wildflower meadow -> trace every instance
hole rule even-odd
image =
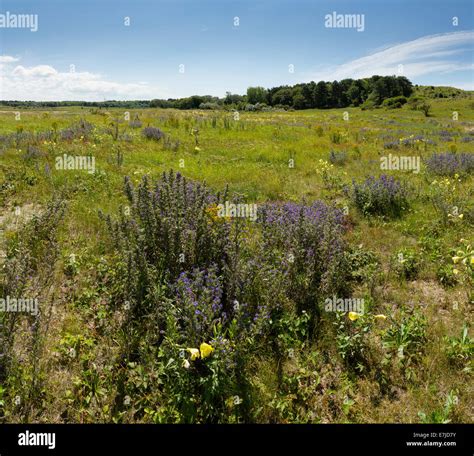
[[[376,455],[392,449],[401,455],[412,444],[467,449],[465,425],[473,422],[474,196],[474,89],[472,82],[472,3],[466,0],[355,2],[286,0],[189,1],[3,0],[0,13],[0,396],[0,424],[16,425],[0,427],[0,456],[35,450],[112,454],[114,445],[130,454],[145,454],[144,443],[159,452],[166,447],[166,434],[175,449],[253,447],[251,432],[264,444],[287,442],[294,452],[305,438],[322,453],[325,435],[332,452],[376,450]],[[95,434],[98,447],[88,441]]]
[[[469,320],[473,298],[473,231],[474,217],[472,143],[461,139],[473,135],[472,97],[461,98],[432,100],[433,114],[429,119],[405,106],[396,110],[348,108],[348,121],[339,109],[243,113],[235,121],[232,111],[149,109],[134,110],[128,122],[122,109],[35,108],[22,111],[21,122],[15,120],[15,110],[7,107],[1,114],[2,294],[12,309],[12,298],[38,299],[39,313],[2,312],[1,413],[2,421],[154,423],[297,423],[415,421],[435,420],[447,397],[457,398],[443,420],[466,421],[470,418],[468,381],[473,367]],[[420,172],[381,168],[380,159],[389,138],[398,145],[391,154],[420,156]],[[74,157],[70,165],[57,166],[57,157]],[[440,130],[449,132],[450,141],[440,141]],[[461,113],[458,121],[451,120],[452,109]]]

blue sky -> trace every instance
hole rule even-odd
[[[143,99],[187,96],[195,94],[224,96],[225,92],[244,93],[249,85],[273,86],[300,82],[363,77],[375,74],[403,74],[417,84],[448,85],[474,90],[473,71],[473,2],[469,0],[380,0],[350,1],[288,0],[2,0],[0,14],[38,14],[38,30],[0,28],[0,99],[66,100]],[[364,14],[364,30],[359,32],[353,28],[325,28],[325,16],[334,11],[338,14]],[[124,24],[124,17],[130,17],[130,26]],[[458,17],[458,26],[453,25],[453,17]]]

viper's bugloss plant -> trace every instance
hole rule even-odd
[[[436,153],[427,158],[425,162],[428,172],[436,175],[445,176],[453,176],[457,174],[467,174],[474,173],[474,154],[470,153],[454,153],[449,152],[445,153]]]
[[[300,311],[305,310],[312,312],[317,312],[315,305],[324,295],[334,293],[343,293],[347,286],[348,273],[347,264],[344,254],[346,247],[342,237],[344,230],[344,215],[341,210],[328,206],[318,200],[311,205],[292,203],[268,203],[260,208],[260,223],[262,227],[262,238],[267,257],[273,256],[272,261],[281,262],[287,282],[287,289],[288,296],[295,300]]]
[[[353,181],[352,192],[350,194],[355,205],[365,216],[378,215],[388,217],[399,217],[409,207],[407,190],[403,184],[391,176],[382,175],[378,178],[370,177],[360,184]]]
[[[84,138],[82,139],[88,138],[91,133],[92,133],[94,129],[94,125],[87,121],[82,119],[78,122],[73,124],[69,127],[60,131],[59,136],[61,140],[67,141],[71,141],[75,139]]]
[[[158,128],[149,126],[145,127],[142,131],[143,136],[148,139],[155,140],[157,141],[164,137],[164,133]]]
[[[153,185],[145,175],[136,188],[129,178],[125,178],[125,192],[129,202],[130,216],[121,215],[116,221],[107,216],[107,222],[118,249],[122,252],[127,276],[126,298],[133,306],[147,307],[152,299],[151,291],[157,282],[172,284],[182,272],[198,268],[217,267],[218,274],[229,278],[228,272],[232,269],[232,254],[243,231],[239,230],[239,220],[232,221],[221,218],[217,220],[209,216],[209,207],[221,200],[221,195],[212,193],[205,185],[188,181],[178,173],[169,172]],[[224,293],[223,299],[228,303],[231,299],[228,293]],[[222,198],[227,198],[225,191]]]

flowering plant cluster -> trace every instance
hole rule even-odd
[[[406,189],[399,180],[395,180],[392,176],[382,175],[378,178],[372,176],[368,178],[363,182],[359,184],[353,181],[352,193],[351,196],[354,203],[359,210],[366,216],[373,215],[380,215],[390,217],[399,217],[408,207],[408,193]]]
[[[77,123],[72,125],[68,128],[64,129],[59,132],[59,136],[61,140],[67,141],[71,141],[75,139],[83,139],[88,137],[92,133],[94,129],[94,125],[84,120],[81,120]]]
[[[453,176],[456,174],[468,174],[474,172],[474,154],[468,153],[454,153],[449,152],[445,153],[434,154],[426,159],[426,166],[428,171],[433,174],[444,176]]]
[[[306,323],[308,327],[317,323],[319,312],[318,303],[327,293],[343,293],[347,283],[343,212],[319,202],[310,205],[293,203],[265,203],[260,205],[256,224],[239,217],[217,217],[216,206],[228,199],[227,190],[222,194],[213,192],[204,185],[188,181],[182,175],[169,172],[153,183],[145,176],[136,188],[128,177],[125,182],[125,192],[130,205],[118,218],[104,217],[121,260],[114,302],[129,302],[123,329],[129,345],[140,347],[147,339],[152,346],[158,344],[163,358],[173,359],[184,354],[182,361],[166,379],[161,379],[164,388],[175,397],[174,407],[178,407],[179,414],[194,422],[204,418],[208,421],[218,420],[230,403],[221,397],[239,397],[239,403],[247,400],[245,382],[239,373],[255,349],[271,346],[283,326],[279,322],[288,313],[301,315],[305,312],[311,316]],[[212,386],[212,400],[202,400],[203,384]],[[183,387],[192,399],[182,397]]]
[[[145,127],[142,131],[143,136],[148,139],[156,140],[157,141],[164,137],[164,134],[159,128],[155,127],[147,126],[149,127]]]

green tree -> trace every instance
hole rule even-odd
[[[431,106],[427,101],[423,101],[419,107],[418,109],[422,111],[424,113],[425,117],[429,117],[430,115],[431,110]]]
[[[261,87],[249,87],[247,90],[247,99],[248,103],[252,104],[261,103],[266,103],[267,101],[267,91],[265,88]]]
[[[330,87],[331,88],[330,93],[330,100],[329,107],[336,108],[345,106],[344,105],[343,100],[343,96],[344,92],[343,87],[338,81],[333,81]]]
[[[328,95],[329,95],[327,86],[326,82],[322,81],[321,81],[316,84],[315,93],[315,103],[317,108],[326,108],[328,103]]]
[[[292,106],[293,102],[292,89],[288,87],[284,87],[275,92],[272,97],[272,104],[275,105],[281,104],[280,105]]]

